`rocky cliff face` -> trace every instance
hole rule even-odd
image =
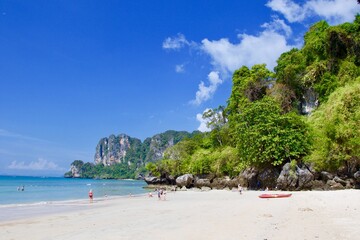
[[[171,131],[171,130],[146,139],[142,143],[138,138],[133,138],[125,134],[121,134],[117,136],[111,135],[107,138],[102,138],[97,145],[94,160],[95,164],[102,164],[105,166],[109,166],[118,163],[125,163],[129,165],[135,164],[138,166],[143,166],[148,162],[153,162],[163,158],[164,153],[166,149],[172,146],[181,140],[186,137],[190,137],[191,133],[180,131]]]
[[[94,159],[95,164],[102,164],[105,166],[109,166],[118,163],[127,163],[130,165],[140,159],[132,159],[132,161],[126,158],[129,152],[136,152],[140,150],[141,146],[141,140],[134,138],[132,138],[125,134],[121,134],[117,136],[111,135],[107,138],[102,138],[99,142],[96,148],[96,151]]]

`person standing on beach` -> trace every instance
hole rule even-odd
[[[239,183],[238,185],[238,190],[241,195],[242,193],[243,188],[242,187]]]
[[[157,191],[158,199],[159,200],[161,200],[161,192],[160,187]]]
[[[90,193],[88,193],[90,201],[91,204],[93,201],[93,192],[91,188],[89,192]]]

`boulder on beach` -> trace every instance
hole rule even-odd
[[[283,167],[283,168],[277,180],[277,184],[276,187],[281,190],[293,190],[296,188],[298,180],[298,176],[295,171],[291,169],[290,163],[286,163]]]
[[[189,188],[193,186],[194,182],[194,176],[191,174],[186,174],[181,176],[180,176],[176,178],[176,185],[180,187],[184,187]]]

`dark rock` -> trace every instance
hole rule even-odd
[[[318,172],[315,168],[314,164],[304,164],[305,167],[313,174],[314,178],[314,180],[321,180],[321,176],[320,172]]]
[[[330,190],[341,190],[345,189],[343,185],[340,183],[338,183],[334,182],[336,183],[330,186]]]
[[[360,171],[358,171],[353,174],[355,175],[353,175],[356,182],[360,182]]]
[[[257,178],[258,174],[258,170],[254,168],[247,168],[240,173],[238,179],[238,184],[239,184],[244,187],[251,189],[256,189],[258,186],[258,182]]]
[[[333,180],[328,180],[326,184],[327,186],[327,190],[340,190],[345,189],[344,186],[340,183],[338,183]]]
[[[348,167],[346,165],[342,165],[344,166],[339,167],[337,171],[337,175],[340,177],[345,177],[349,176],[350,173]]]
[[[326,183],[320,180],[314,180],[314,182],[313,180],[311,184],[312,186],[312,190],[324,190],[326,189],[325,184]]]
[[[194,186],[197,187],[201,188],[204,187],[211,187],[211,184],[210,179],[197,178],[196,176],[194,183]]]
[[[296,188],[298,180],[298,176],[294,170],[291,170],[290,163],[286,163],[283,167],[283,168],[277,180],[277,182],[276,187],[281,190],[293,190]]]
[[[351,189],[354,188],[355,184],[355,180],[353,179],[348,179],[344,182],[346,182],[345,188],[347,189]]]
[[[296,174],[297,172],[298,178],[298,188],[299,190],[304,189],[311,189],[312,183],[313,179],[314,181],[314,177],[313,175],[306,167],[302,168],[297,167]]]
[[[135,179],[140,180],[145,180],[145,176],[142,174],[140,173],[136,175]]]
[[[323,170],[320,174],[322,180],[326,182],[329,180],[332,180],[334,177],[334,175],[328,172],[324,171]]]
[[[211,187],[214,189],[224,189],[224,188],[229,186],[230,179],[229,177],[226,177],[222,178],[217,178],[213,179],[212,184],[211,182]]]
[[[230,179],[227,183],[227,187],[231,188],[229,189],[233,188],[237,188],[239,183],[240,183],[239,180],[239,178],[232,178],[234,179]]]
[[[215,178],[211,183],[211,187],[217,189],[221,189],[237,187],[237,186],[239,183],[239,179],[237,178],[231,179],[230,177],[226,176],[225,177],[219,178]]]
[[[337,176],[335,176],[333,180],[337,183],[339,183],[343,185],[344,186],[346,186],[346,181],[343,180]]]
[[[144,180],[147,184],[152,185],[164,184],[168,184],[168,180],[167,182],[166,178],[149,177],[145,177]]]
[[[269,188],[275,188],[276,186],[277,180],[279,176],[279,172],[277,169],[273,168],[269,168],[259,173],[257,178],[260,183],[264,188],[268,187]]]
[[[176,179],[176,185],[180,187],[184,187],[189,188],[193,186],[194,180],[194,176],[191,174],[187,174],[180,176],[177,178]]]
[[[175,185],[176,183],[176,178],[172,175],[167,175],[166,177],[167,183],[171,185]]]

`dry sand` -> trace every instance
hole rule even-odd
[[[55,203],[33,208],[24,207],[24,216],[18,215],[11,220],[0,218],[0,239],[4,240],[41,239],[89,240],[96,239],[129,239],[133,240],[162,239],[247,239],[261,240],[288,239],[327,239],[359,239],[360,233],[360,191],[356,190],[330,191],[319,192],[315,191],[301,192],[293,192],[292,197],[281,199],[261,199],[257,196],[263,192],[251,191],[246,191],[241,195],[237,192],[221,190],[215,190],[207,192],[200,192],[192,191],[168,193],[166,201],[159,201],[155,195],[152,199],[146,196],[109,199],[102,201],[72,203]],[[0,208],[0,214],[6,214],[11,217],[12,208]]]

